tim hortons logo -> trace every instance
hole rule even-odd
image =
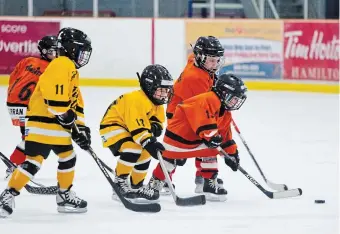
[[[339,61],[339,40],[335,34],[333,35],[332,40],[324,41],[324,33],[321,31],[315,30],[311,41],[309,45],[301,43],[300,40],[303,36],[303,31],[299,30],[294,31],[289,31],[284,33],[284,37],[288,39],[285,48],[285,55],[284,55],[286,59],[293,58],[297,58],[307,60],[328,60]]]

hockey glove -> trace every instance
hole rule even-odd
[[[80,133],[76,132],[78,131],[72,130],[72,139],[77,143],[80,148],[84,150],[88,150],[91,144],[91,135],[90,128],[89,128],[86,126],[78,126],[79,132]]]
[[[209,140],[203,139],[205,145],[209,148],[216,148],[221,145],[223,139],[222,138],[220,135],[216,135],[212,137]]]
[[[67,112],[61,115],[56,115],[56,118],[61,125],[68,128],[71,128],[72,124],[74,123],[77,118],[77,117],[74,111],[70,109]]]
[[[158,160],[158,152],[161,152],[165,150],[164,146],[161,143],[157,141],[155,137],[151,137],[147,139],[142,143],[142,147],[149,152],[149,153],[154,159]]]
[[[229,157],[225,157],[225,161],[226,165],[228,165],[233,171],[237,171],[238,169],[239,164],[240,160],[237,149],[235,154],[230,154]]]
[[[151,125],[151,131],[154,137],[157,137],[161,136],[163,129],[162,125],[161,124],[156,122],[152,122]]]

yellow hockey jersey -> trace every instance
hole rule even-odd
[[[35,90],[32,95],[29,103],[26,118],[28,118],[26,125],[26,135],[25,140],[54,145],[67,145],[72,144],[71,137],[71,129],[67,129],[60,125],[55,116],[63,114],[70,109],[74,110],[77,115],[77,124],[84,125],[84,105],[81,93],[79,87],[79,74],[73,62],[68,58],[64,56],[60,56],[52,61],[48,66],[45,71],[40,77]]]
[[[165,118],[164,106],[160,105],[154,105],[142,90],[136,90],[122,95],[110,104],[100,124],[100,134],[102,138],[103,146],[107,147],[120,141],[127,137],[131,137],[137,144],[141,144],[146,139],[152,136],[151,131],[151,123],[155,121],[163,125]]]

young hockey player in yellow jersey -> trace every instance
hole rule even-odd
[[[84,105],[79,87],[79,75],[77,70],[88,63],[92,52],[91,41],[84,32],[71,28],[65,28],[59,31],[57,38],[58,42],[58,56],[49,65],[41,76],[33,93],[28,106],[25,140],[25,148],[26,160],[13,173],[7,187],[0,196],[0,217],[7,217],[13,212],[14,204],[14,198],[20,194],[20,191],[39,170],[43,162],[52,150],[59,158],[57,177],[59,189],[56,197],[58,212],[65,213],[71,212],[80,213],[87,211],[87,202],[79,198],[71,189],[74,176],[74,169],[76,162],[76,155],[73,149],[72,143],[72,139],[83,149],[88,149],[90,144],[90,129],[84,125],[84,114],[83,109]],[[74,123],[79,124],[80,133],[71,130]]]
[[[173,80],[167,69],[160,65],[150,65],[145,68],[140,77],[138,73],[141,90],[134,91],[124,94],[114,101],[108,108],[100,124],[100,133],[104,147],[108,147],[115,156],[120,156],[116,168],[116,176],[115,181],[122,195],[131,200],[141,200],[138,202],[157,202],[159,195],[158,191],[147,186],[143,186],[143,182],[148,170],[151,159],[150,155],[157,159],[157,152],[164,150],[164,146],[155,139],[162,134],[163,127],[162,125],[165,120],[165,113],[163,105],[168,103],[171,97],[172,92]]]

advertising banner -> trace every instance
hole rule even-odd
[[[279,21],[237,20],[215,20],[211,21],[191,20],[186,20],[186,38],[187,54],[192,53],[190,44],[194,45],[199,36],[216,36],[225,48],[225,63],[219,73],[233,73],[243,78],[254,78],[277,79],[281,78],[282,74],[283,55],[282,54],[283,49],[282,34],[283,21]]]
[[[298,22],[285,21],[284,26],[284,71],[283,75],[284,79],[303,80],[332,81],[339,81],[339,22],[325,22],[327,21],[313,22],[304,21]]]
[[[26,21],[0,21],[0,74],[10,74],[14,68],[17,63],[22,59],[28,56],[39,56],[39,51],[37,47],[38,42],[43,36],[50,35],[56,35],[60,28],[60,22],[48,22],[34,21],[30,22]]]

